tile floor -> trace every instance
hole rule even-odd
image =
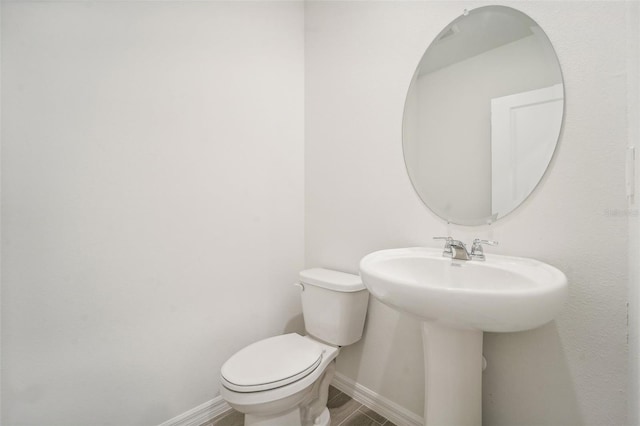
[[[331,386],[329,392],[329,400],[327,405],[331,415],[331,426],[396,426],[388,420],[372,410],[359,403],[335,388]],[[234,410],[218,417],[200,426],[243,426],[244,419],[244,415]]]

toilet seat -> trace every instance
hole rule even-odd
[[[250,345],[241,350],[231,357],[221,368],[221,380],[224,387],[233,391],[244,393],[264,391],[278,388],[297,381],[311,374],[321,363],[324,351],[322,346],[314,341],[294,333],[290,333],[265,339]]]

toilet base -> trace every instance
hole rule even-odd
[[[317,417],[315,421],[314,426],[330,426],[330,424],[331,420],[329,411],[327,407],[325,407],[321,414]]]
[[[272,426],[295,425],[301,425],[300,410],[297,408],[287,413],[281,414],[283,413],[270,417],[258,416],[254,416],[250,414],[245,414],[244,426]],[[330,422],[331,420],[329,410],[325,407],[321,414],[315,420],[313,426],[330,426]]]
[[[299,406],[295,408],[285,413],[278,413],[277,415],[269,416],[257,416],[249,414],[245,414],[244,426],[271,426],[296,425],[301,425]]]
[[[330,413],[326,405],[328,398],[328,391],[329,385],[334,375],[335,367],[335,360],[332,360],[321,377],[314,385],[310,392],[306,393],[305,399],[294,407],[288,411],[280,412],[269,415],[263,412],[260,415],[245,413],[244,426],[330,426]]]

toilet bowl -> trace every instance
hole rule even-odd
[[[341,346],[351,344],[361,339],[368,302],[368,294],[359,276],[320,268],[300,272],[300,283],[303,314],[308,335],[304,336],[294,333],[271,337],[252,344],[242,349],[228,359],[222,367],[220,373],[220,394],[234,409],[245,414],[245,426],[330,426],[330,415],[326,406],[329,386],[335,372],[335,361]]]
[[[335,359],[340,349],[317,341],[309,337],[293,333],[263,340],[246,347],[229,360],[221,370],[221,395],[233,408],[245,414],[245,425],[278,425],[283,426],[292,425],[314,424],[317,417],[321,415],[323,410],[314,410],[310,406],[314,399],[319,399],[315,405],[326,407],[326,400],[322,402],[320,389],[325,381],[327,390],[333,376]],[[254,374],[257,366],[266,367],[269,374]],[[291,347],[301,348],[293,353],[301,356],[297,359],[291,356]],[[299,407],[307,407],[306,411],[301,412]],[[246,369],[242,370],[242,364],[246,361]],[[255,357],[255,362],[249,361],[251,357]],[[303,421],[308,416],[307,422]]]

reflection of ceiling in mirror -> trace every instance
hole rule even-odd
[[[481,12],[476,13],[472,11],[466,16],[462,16],[442,31],[426,52],[420,63],[420,75],[426,74],[523,38],[533,35],[532,27],[536,26],[535,22],[520,14],[515,15],[503,8],[498,10],[488,10],[484,8]]]

